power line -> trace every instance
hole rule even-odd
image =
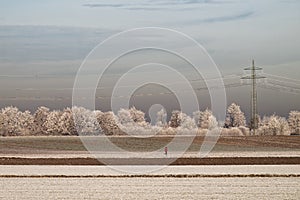
[[[300,84],[298,84],[288,83],[280,80],[272,79],[268,78],[267,81],[268,82],[276,85],[280,85],[280,86],[293,88],[300,89]]]
[[[263,84],[258,84],[257,86],[261,88],[268,89],[275,91],[282,92],[286,92],[294,94],[300,94],[300,88],[296,89],[297,88],[291,88],[278,85],[267,83]]]
[[[289,78],[283,76],[268,74],[269,73],[264,73],[262,74],[268,78],[270,77],[274,77],[278,79],[283,79],[287,81],[288,82],[290,82],[296,84],[300,84],[300,80]]]

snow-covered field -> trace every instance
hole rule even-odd
[[[253,178],[0,178],[0,199],[10,200],[19,199],[37,199],[41,200],[45,199],[107,199],[126,199],[130,200],[135,199],[157,199],[178,200],[219,199],[270,199],[274,200],[291,199],[299,199],[300,195],[299,189],[300,187],[300,178],[261,178],[255,177]]]
[[[300,173],[300,169],[299,165],[256,165],[196,166],[167,166],[157,171],[157,166],[121,166],[118,170],[124,170],[123,172],[104,166],[27,166],[15,165],[13,166],[0,166],[0,199],[10,200],[17,199],[96,199],[168,199],[176,200],[193,199],[268,199],[276,200],[289,199],[299,199],[300,195],[299,191],[300,185],[299,177]],[[145,174],[150,176],[144,177],[122,177],[122,175],[129,175],[126,171],[134,171],[134,167],[139,171],[143,170],[148,171],[152,169],[156,171]],[[183,175],[181,174],[192,175],[216,175],[216,177],[200,177],[182,178],[182,176],[176,177],[150,177],[153,175]],[[225,177],[221,175],[254,175],[251,177]],[[259,176],[267,174],[271,175],[267,177]],[[63,175],[68,177],[56,177]],[[118,177],[106,177],[110,175]]]
[[[51,165],[2,165],[0,168],[0,176],[6,175],[29,176],[39,175],[40,176],[57,176],[61,175],[70,176],[83,176],[116,175],[120,175],[137,174],[134,172],[145,172],[145,175],[164,175],[168,174],[175,175],[181,174],[192,175],[196,174],[205,175],[249,175],[254,174],[287,175],[292,174],[296,175],[300,175],[300,165],[209,165],[191,166],[187,165],[183,166],[157,166],[153,165],[149,166],[83,166]]]
[[[150,175],[186,174],[219,175],[240,175],[255,174],[259,176],[255,177],[199,177],[195,178],[153,177],[90,177],[86,178],[74,177],[59,178],[42,176],[58,176],[58,175],[73,176],[121,175],[127,175],[127,172],[120,172],[106,166],[25,166],[16,165],[12,166],[0,166],[0,199],[10,200],[15,199],[103,199],[179,199],[251,199],[299,199],[300,177],[258,177],[263,174],[282,175],[300,175],[300,169],[299,165],[271,165],[207,166],[169,166],[165,167],[160,170],[151,172]],[[157,169],[156,166],[122,166],[124,171],[134,168],[150,168]],[[14,175],[19,177],[11,178],[5,178],[4,175]],[[34,178],[29,176],[41,176]]]

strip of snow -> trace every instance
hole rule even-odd
[[[258,174],[287,175],[291,174],[300,175],[300,169],[299,165],[235,165],[217,166],[213,165],[199,166],[112,166],[114,167],[106,166],[55,166],[51,165],[49,166],[45,165],[43,166],[35,165],[31,166],[23,165],[11,165],[13,166],[7,165],[9,166],[0,166],[0,176],[8,175],[21,176],[32,176],[36,175],[43,176],[59,175],[70,176],[82,176],[117,175],[122,175],[135,174],[134,171],[141,172],[141,171],[150,172],[146,174],[155,175],[182,174],[193,175],[197,174],[206,175],[237,175]]]

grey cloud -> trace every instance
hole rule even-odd
[[[239,14],[224,16],[208,18],[204,19],[200,19],[189,21],[182,22],[179,24],[190,25],[195,25],[205,23],[212,23],[225,22],[230,21],[241,20],[246,19],[254,15],[254,12],[252,11],[249,11]],[[176,22],[176,25],[178,25],[178,22]]]
[[[117,3],[115,4],[109,3],[111,4],[95,3],[83,4],[82,6],[93,8],[117,8],[129,10],[141,10],[146,11],[165,10],[171,10],[194,9],[194,7],[185,8],[179,7],[177,6],[185,5],[189,5],[196,4],[194,5],[207,4],[217,4],[232,3],[232,1],[227,1],[207,0],[158,0],[147,1],[146,3],[125,4],[121,4]]]
[[[159,5],[179,5],[196,4],[221,4],[234,3],[231,1],[225,1],[209,0],[171,0],[167,1],[163,0],[161,1],[159,0],[157,1]]]
[[[128,4],[102,4],[96,3],[92,4],[91,3],[87,4],[83,4],[83,6],[88,7],[92,7],[90,8],[97,7],[108,7],[119,8],[128,6]]]
[[[151,7],[130,7],[125,9],[129,10],[133,10],[140,11],[138,10],[147,11],[153,11],[166,10],[166,8]]]
[[[230,16],[226,16],[211,18],[206,19],[202,20],[199,21],[201,22],[209,23],[220,22],[229,21],[245,19],[253,15],[255,13],[252,11],[248,11],[250,12],[247,12],[240,14]]]

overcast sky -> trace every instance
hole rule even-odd
[[[215,61],[223,75],[242,74],[243,68],[251,64],[251,59],[255,59],[257,64],[264,68],[264,72],[285,77],[299,81],[300,75],[300,1],[296,0],[223,0],[123,0],[114,1],[92,0],[46,0],[42,1],[34,0],[0,0],[0,68],[1,72],[0,85],[0,106],[15,105],[24,109],[31,109],[46,103],[50,108],[61,108],[70,105],[70,100],[56,102],[49,100],[29,100],[25,98],[31,96],[48,97],[72,94],[55,90],[62,87],[71,88],[74,80],[74,76],[86,55],[99,43],[108,37],[121,31],[139,27],[160,27],[173,29],[184,33],[192,37],[204,47]],[[289,110],[300,108],[300,95],[262,89],[258,92],[260,96],[260,114],[270,114],[275,112],[286,116]],[[244,97],[251,91],[246,87],[241,88],[228,89],[228,102],[235,101],[242,105],[245,111],[249,110],[249,99]],[[8,98],[22,96],[25,100],[12,100]],[[48,92],[35,91],[35,89],[48,88]],[[26,89],[31,88],[31,91],[17,90],[21,88]],[[200,108],[209,106],[206,102]],[[50,77],[42,79],[42,75]],[[143,101],[136,103],[141,106]]]

